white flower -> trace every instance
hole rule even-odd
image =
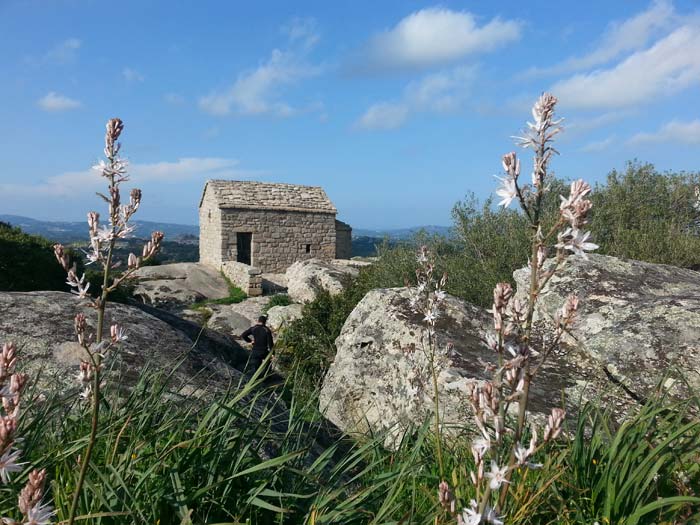
[[[437,316],[436,312],[432,311],[430,311],[425,315],[424,320],[425,321],[429,323],[434,323],[437,318]]]
[[[492,334],[488,334],[485,339],[486,346],[490,349],[494,351],[497,351],[499,346],[498,339]]]
[[[582,232],[579,230],[574,230],[572,233],[572,239],[564,246],[575,254],[587,259],[587,257],[585,252],[594,250],[598,248],[598,245],[587,241],[590,236],[590,232]]]
[[[0,478],[4,484],[10,483],[10,473],[21,472],[25,463],[17,462],[21,454],[21,451],[16,449],[8,449],[0,458]]]
[[[476,501],[472,500],[470,502],[471,508],[464,508],[461,516],[462,522],[466,525],[478,525],[482,523],[482,518],[486,523],[490,523],[494,525],[503,525],[503,521],[497,516],[493,508],[486,506],[483,515],[477,512],[477,505]]]
[[[508,207],[512,201],[517,195],[517,191],[515,186],[515,182],[512,178],[508,177],[504,178],[496,177],[499,181],[500,179],[502,185],[496,192],[497,195],[503,199],[497,204],[505,206],[503,207]]]
[[[477,502],[473,498],[470,502],[470,508],[464,508],[461,516],[463,521],[467,525],[480,525],[482,516],[477,511]]]
[[[506,466],[499,468],[496,462],[492,460],[491,465],[491,472],[486,473],[486,477],[490,479],[489,485],[492,490],[498,490],[503,483],[508,483],[505,477],[509,468]]]
[[[39,503],[28,511],[26,525],[47,525],[51,523],[51,519],[56,513],[51,505]]]
[[[472,446],[472,451],[475,458],[483,458],[486,453],[490,448],[491,444],[489,438],[482,437],[473,441]]]
[[[497,516],[493,508],[487,506],[484,513],[484,518],[486,522],[495,525],[503,525],[503,521]]]
[[[515,455],[519,465],[525,465],[530,455],[530,449],[526,448],[519,444],[516,444]]]

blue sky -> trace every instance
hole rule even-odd
[[[654,163],[660,170],[698,170],[700,161],[700,6],[694,1],[660,1],[514,2],[323,1],[231,2],[0,0],[0,116],[0,212],[46,219],[79,220],[100,204],[93,195],[102,181],[88,169],[100,159],[104,121],[116,115],[124,120],[123,151],[131,164],[132,184],[145,192],[140,219],[196,224],[198,201],[204,181],[210,178],[250,179],[324,186],[345,220],[356,227],[383,228],[450,223],[450,208],[470,190],[483,199],[496,189],[501,154],[515,149],[511,139],[525,125],[532,102],[545,89],[560,97],[559,114],[567,120],[553,167],[560,177],[603,181],[607,173],[634,158]]]

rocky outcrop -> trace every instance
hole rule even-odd
[[[333,295],[340,293],[350,279],[357,276],[361,267],[370,264],[365,262],[341,260],[325,261],[317,259],[311,259],[295,263],[287,269],[286,276],[288,294],[293,301],[301,303],[307,303],[313,301],[322,289]]]
[[[580,309],[570,337],[565,340],[567,344],[586,356],[614,381],[618,381],[640,399],[652,394],[661,376],[667,374],[666,386],[672,394],[682,398],[688,395],[683,381],[679,380],[681,375],[696,389],[700,388],[700,376],[697,372],[700,359],[700,273],[671,266],[647,263],[599,255],[589,255],[588,260],[570,256],[564,265],[552,278],[540,296],[535,315],[546,326],[569,293],[576,293],[580,299]],[[529,276],[525,268],[514,273],[519,293],[528,288]]]
[[[213,303],[204,304],[195,309],[185,309],[178,314],[195,323],[236,339],[244,331],[255,323],[269,301],[270,297],[253,297],[238,303],[221,305]]]
[[[409,304],[409,295],[407,289],[380,289],[369,292],[351,313],[336,341],[337,354],[324,380],[320,398],[320,407],[325,416],[342,429],[349,432],[380,432],[390,430],[390,440],[408,426],[420,424],[433,409],[433,386],[428,357],[428,341],[422,316],[413,312]],[[436,342],[437,355],[436,366],[443,421],[450,423],[462,422],[468,415],[466,388],[477,378],[484,377],[481,359],[488,362],[492,357],[479,340],[489,323],[489,315],[483,310],[448,295],[445,304],[445,311],[438,323]]]
[[[171,315],[173,324],[180,323],[179,329],[133,306],[110,303],[107,309],[104,332],[109,336],[109,326],[116,322],[125,328],[127,339],[116,348],[108,353],[105,364],[109,377],[119,377],[120,387],[127,387],[135,382],[144,367],[167,374],[173,369],[172,392],[197,397],[226,389],[239,381],[241,374],[235,367],[244,364],[247,357],[245,350],[230,340],[209,338],[194,326]],[[57,385],[61,390],[68,391],[76,387],[74,380],[80,360],[85,358],[84,351],[76,342],[73,320],[78,311],[85,314],[92,329],[96,326],[95,311],[74,295],[61,292],[36,292],[22,293],[0,292],[0,342],[14,341],[20,350],[20,364],[32,377],[41,370],[39,388],[44,389]]]
[[[293,321],[302,317],[303,306],[299,304],[293,304],[285,306],[274,306],[267,311],[268,320],[267,324],[273,332],[280,332]]]
[[[689,396],[686,381],[695,389],[700,388],[697,363],[700,359],[700,273],[673,267],[593,255],[586,259],[570,257],[550,281],[540,296],[535,313],[535,341],[551,332],[551,318],[570,293],[580,296],[579,312],[571,333],[550,356],[531,385],[529,408],[535,415],[547,413],[564,401],[569,412],[574,413],[583,401],[596,400],[622,416],[629,407],[653,394],[659,380],[665,376],[664,390],[681,400]],[[433,413],[432,379],[426,357],[425,327],[421,316],[411,312],[406,289],[382,289],[368,293],[350,315],[336,341],[337,354],[324,380],[320,398],[321,409],[329,419],[348,432],[378,432],[390,430],[389,439],[405,428],[422,422]],[[436,366],[442,420],[447,427],[468,422],[470,409],[465,397],[472,383],[487,378],[483,366],[496,358],[479,340],[493,325],[488,311],[448,296],[445,310],[436,328],[438,355]],[[528,289],[528,270],[515,271],[519,294]]]
[[[244,367],[248,352],[223,335],[200,327],[163,310],[144,305],[138,307],[109,303],[105,323],[107,337],[111,323],[118,322],[126,329],[127,339],[107,355],[105,362],[105,394],[112,403],[119,394],[127,394],[145,369],[169,379],[163,394],[162,403],[180,403],[204,406],[214,399],[232,401],[231,392],[236,392],[247,380],[238,369]],[[32,395],[38,394],[38,399],[50,395],[65,397],[67,409],[77,397],[81,387],[75,382],[80,361],[85,358],[83,349],[77,344],[73,326],[75,313],[84,312],[92,329],[95,325],[95,311],[74,295],[61,292],[0,292],[0,344],[13,340],[18,348],[18,368],[30,375]],[[258,425],[262,419],[271,422],[270,432],[261,438],[262,443],[253,445],[265,460],[276,455],[279,448],[278,437],[289,430],[289,410],[266,381],[263,391],[255,390],[244,395],[238,390],[240,411],[236,420],[242,425]],[[325,421],[314,427],[309,426],[309,435],[304,445],[309,450],[304,462],[311,464],[334,441],[337,430]]]
[[[140,268],[136,273],[137,282],[133,295],[143,303],[172,311],[176,311],[193,303],[209,299],[220,299],[229,296],[229,286],[219,271],[207,265],[198,263],[176,263],[157,266],[151,266]]]

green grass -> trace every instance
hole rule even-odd
[[[209,299],[195,303],[189,306],[189,308],[200,312],[205,317],[204,321],[208,320],[212,313],[206,309],[207,306],[212,304],[223,305],[237,304],[246,300],[248,296],[243,290],[238,287],[226,276],[222,272],[221,274],[227,283],[229,295],[227,297],[216,299]]]
[[[144,369],[135,388],[120,398],[118,381],[108,382],[95,455],[79,505],[80,524],[185,523],[318,524],[454,524],[439,508],[436,488],[439,481],[435,459],[435,445],[427,424],[406,434],[395,452],[384,449],[380,435],[355,442],[326,433],[322,417],[310,422],[309,413],[315,412],[315,397],[300,403],[290,384],[267,388],[254,379],[198,402],[185,403],[165,393],[169,388],[167,376]],[[699,473],[700,422],[688,415],[699,408],[695,400],[680,404],[657,398],[620,425],[596,403],[582,407],[578,420],[569,421],[569,435],[550,453],[534,459],[544,464],[543,469],[517,473],[505,511],[507,524],[589,524],[646,525],[700,520]],[[0,513],[14,516],[17,493],[32,466],[46,467],[50,477],[49,495],[58,509],[57,520],[65,519],[78,472],[75,460],[84,449],[89,431],[89,411],[72,396],[56,393],[42,402],[26,406],[20,431],[27,467],[9,486],[0,487]],[[461,508],[473,497],[468,475],[473,467],[468,441],[448,438],[443,445],[446,467]]]
[[[262,312],[266,314],[272,308],[276,306],[287,306],[292,304],[291,300],[287,294],[276,294],[272,295],[269,301],[263,308]]]

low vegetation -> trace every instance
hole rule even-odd
[[[24,291],[49,290],[68,291],[69,287],[66,283],[65,272],[55,260],[52,243],[41,237],[24,233],[20,229],[9,224],[0,222],[0,290],[9,291]]]
[[[271,297],[268,302],[263,308],[263,313],[267,314],[270,309],[276,306],[288,306],[293,303],[290,298],[287,294],[281,293],[280,294],[276,294]]]
[[[441,509],[436,488],[440,478],[435,461],[432,435],[426,426],[407,433],[396,451],[385,450],[382,435],[357,442],[336,439],[326,450],[312,443],[330,441],[320,420],[311,424],[305,414],[316,409],[316,399],[311,397],[303,404],[293,397],[282,428],[269,391],[254,380],[237,390],[212,396],[205,407],[162,402],[168,385],[166,376],[145,369],[136,387],[123,399],[116,390],[117,381],[106,389],[94,454],[77,511],[80,524],[261,524],[352,525],[413,523],[423,525],[448,522]],[[684,500],[658,506],[657,499],[696,495],[700,486],[700,422],[682,419],[690,404],[698,411],[697,399],[678,405],[662,399],[647,404],[620,427],[598,403],[587,405],[564,428],[568,436],[550,455],[533,458],[543,463],[542,470],[522,472],[526,479],[506,508],[509,524],[625,524],[692,523],[698,509]],[[49,492],[58,510],[56,521],[65,520],[78,473],[75,464],[90,428],[89,408],[64,392],[58,392],[43,403],[30,405],[20,429],[29,464],[0,494],[0,513],[15,516],[16,494],[32,465],[45,467],[51,480]],[[475,465],[466,443],[451,441],[444,446],[444,461],[450,483],[458,487]],[[467,505],[471,494],[458,490],[454,493],[460,505]],[[250,409],[257,403],[268,407],[261,417]],[[292,390],[293,374],[288,383],[274,388]]]

